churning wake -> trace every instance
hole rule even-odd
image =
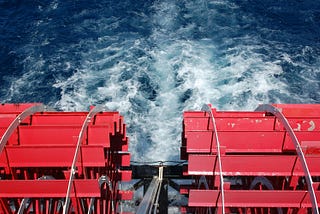
[[[2,102],[43,102],[58,109],[69,111],[80,110],[87,110],[89,106],[101,104],[124,115],[130,140],[130,149],[133,161],[179,160],[182,114],[186,110],[200,110],[203,104],[209,103],[221,110],[252,110],[260,103],[319,103],[320,65],[320,12],[320,3],[305,1],[263,1],[209,0],[119,1],[56,1],[50,1],[24,4],[14,3],[0,3],[1,13],[5,15],[0,20],[2,26],[1,43],[1,89],[0,93]]]

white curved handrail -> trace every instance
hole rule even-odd
[[[224,184],[222,170],[221,154],[220,149],[220,144],[217,132],[216,123],[215,118],[214,118],[211,106],[207,104],[206,104],[202,106],[202,111],[205,111],[210,114],[209,115],[212,121],[213,127],[213,129],[217,145],[217,152],[219,168],[220,180],[221,197],[222,201],[222,213],[225,214],[225,209],[224,192]]]
[[[71,171],[68,184],[67,191],[65,199],[65,202],[63,206],[63,214],[67,214],[68,209],[70,200],[70,194],[74,177],[76,170],[76,163],[78,156],[80,148],[81,143],[86,129],[91,121],[91,118],[95,116],[98,113],[106,110],[106,107],[102,106],[97,106],[92,109],[91,109],[83,123],[81,130],[78,136],[78,139],[75,152],[73,159],[73,161],[71,167]]]
[[[8,127],[5,132],[1,138],[0,143],[0,154],[1,154],[7,142],[16,128],[18,127],[21,122],[29,116],[32,115],[37,112],[41,112],[45,110],[45,106],[42,104],[36,104],[26,109],[19,114],[11,123]]]
[[[315,192],[313,187],[313,183],[307,163],[301,147],[299,142],[293,130],[285,116],[283,115],[279,109],[274,106],[267,104],[263,104],[265,105],[261,105],[254,111],[262,111],[266,112],[271,113],[280,120],[280,121],[284,126],[296,148],[296,151],[301,162],[304,172],[308,188],[308,190],[310,197],[312,205],[313,213],[315,214],[319,214],[318,206],[316,197]]]

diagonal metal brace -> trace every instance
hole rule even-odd
[[[155,176],[152,180],[149,186],[147,191],[144,196],[140,204],[136,213],[139,214],[153,213],[151,212],[157,213],[157,207],[159,203],[158,203],[161,190],[162,183],[163,179],[163,166],[160,166],[159,169],[159,176]]]

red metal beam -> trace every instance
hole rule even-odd
[[[304,172],[301,164],[297,157],[292,155],[230,155],[226,156],[221,156],[222,164],[223,174],[227,176],[304,176]],[[188,174],[193,175],[218,175],[219,168],[214,169],[216,159],[216,155],[189,155],[188,168]],[[312,176],[320,176],[320,156],[307,156],[306,159],[310,172]]]
[[[269,131],[274,129],[275,117],[273,116],[265,116],[265,114],[260,112],[215,112],[214,116],[215,116],[218,131]],[[203,112],[189,112],[184,118],[184,130],[187,131],[212,130],[212,124],[209,120],[208,115],[204,115]]]
[[[31,146],[7,146],[6,149],[7,154],[3,153],[0,156],[0,167],[5,167],[9,164],[11,168],[12,167],[70,167],[72,160],[74,152],[74,146],[60,146],[40,145],[38,146],[35,145]],[[106,159],[104,153],[104,148],[101,146],[81,146],[82,154],[82,158],[77,161],[79,165],[81,160],[84,166],[99,167],[104,167],[106,163]],[[6,156],[8,157],[9,163],[7,163]]]
[[[261,132],[253,131],[242,132],[238,131],[218,131],[219,138],[221,143],[221,149],[228,153],[245,153],[249,152],[260,153],[267,153],[274,152],[281,153],[282,151],[283,144],[285,132],[281,131],[277,132],[271,131],[265,131]],[[189,131],[185,133],[187,153],[210,153],[212,147],[212,152],[216,152],[216,144],[215,139],[211,140],[213,137],[213,131]]]
[[[312,205],[308,195],[308,191],[304,190],[299,191],[283,190],[225,190],[225,207],[264,207],[268,208],[287,207],[294,207],[298,208],[303,207],[311,207]],[[221,207],[221,204],[219,190],[190,190],[189,197],[189,201],[188,205],[192,207]],[[319,190],[315,194],[320,195]],[[320,204],[319,200],[317,204]]]
[[[223,175],[228,176],[290,176],[294,174],[299,175],[303,175],[303,172],[300,167],[295,167],[297,156],[279,155],[228,155],[226,156],[221,156],[222,167],[223,171]],[[218,175],[219,170],[217,165],[215,168],[216,160],[216,155],[189,155],[188,164],[188,175]],[[313,175],[320,175],[320,168],[318,167],[320,163],[320,157],[314,158],[310,162],[314,165]]]
[[[66,196],[66,193],[68,184],[68,180],[0,180],[0,197],[3,198],[62,198]],[[74,180],[74,187],[71,191],[70,196],[73,197],[100,197],[101,192],[100,190],[99,183],[97,179],[93,179],[91,180],[87,179],[85,180]]]

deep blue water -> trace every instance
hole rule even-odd
[[[320,103],[320,1],[300,0],[216,0],[189,0],[135,1],[131,0],[115,1],[108,0],[90,1],[75,0],[71,1],[28,1],[0,0],[0,102],[41,102],[61,110],[87,110],[89,105],[103,104],[113,110],[119,111],[125,116],[134,160],[175,160],[179,158],[179,153],[182,112],[189,109],[200,110],[203,103],[210,103],[222,110],[252,110],[260,103]]]

